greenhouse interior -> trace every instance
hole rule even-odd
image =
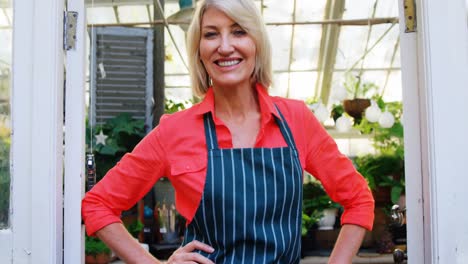
[[[367,181],[375,199],[375,212],[374,229],[367,232],[355,263],[393,263],[392,253],[397,249],[406,251],[406,235],[404,219],[395,218],[394,205],[405,206],[402,90],[400,55],[399,1],[377,0],[346,1],[342,0],[254,0],[264,19],[272,46],[273,82],[269,90],[270,95],[303,100],[336,142],[340,151],[351,159],[356,168]],[[158,123],[161,116],[188,108],[201,100],[192,93],[189,72],[185,36],[197,1],[170,0],[86,0],[87,41],[87,60],[86,96],[87,104],[86,145],[87,156],[95,162],[96,178],[97,182]],[[131,209],[122,213],[122,220],[128,229],[150,253],[159,258],[167,258],[180,244],[184,234],[185,222],[175,209],[174,191],[169,181],[163,177],[148,194]],[[305,174],[303,189],[302,250],[303,263],[325,263],[335,243],[340,227],[342,208],[328,198],[317,180],[311,175]],[[10,112],[9,108],[12,46],[12,28],[13,14],[10,0],[0,0],[0,224],[0,228],[8,226]],[[331,208],[332,226],[320,226]],[[99,239],[86,237],[86,248],[95,246]],[[111,262],[118,262],[117,257],[111,256]],[[91,188],[94,183],[87,182],[87,188]]]

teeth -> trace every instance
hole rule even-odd
[[[237,64],[241,61],[239,60],[232,60],[230,61],[224,61],[218,62],[218,65],[224,67],[232,66]]]

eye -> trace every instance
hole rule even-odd
[[[241,29],[235,29],[233,32],[234,35],[237,36],[243,36],[247,35],[247,32],[245,30]]]
[[[208,31],[210,32],[205,32],[203,35],[203,37],[209,39],[214,37],[218,34],[217,33],[213,31]]]

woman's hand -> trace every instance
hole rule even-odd
[[[199,241],[194,240],[183,247],[176,250],[171,256],[166,263],[169,264],[188,263],[211,264],[215,264],[211,260],[198,253],[192,252],[195,250],[201,250],[205,252],[210,253],[214,252],[214,249],[210,246]]]

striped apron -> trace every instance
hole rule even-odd
[[[204,121],[205,132],[208,151],[208,163],[206,179],[204,190],[200,204],[192,221],[187,227],[183,246],[193,240],[198,240],[213,247],[215,251],[210,254],[200,251],[195,251],[218,263],[299,263],[301,247],[302,187],[302,172],[296,147],[290,130],[281,113],[277,107],[282,120],[275,116],[276,121],[288,146],[275,148],[251,148],[219,149],[214,123],[210,112],[204,115]]]

